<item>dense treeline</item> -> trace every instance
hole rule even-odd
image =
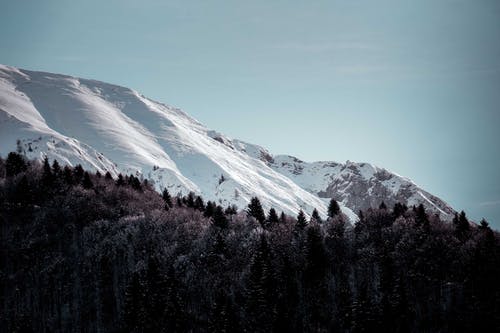
[[[309,220],[302,211],[295,219],[272,210],[265,213],[257,198],[253,198],[245,211],[236,212],[235,207],[222,207],[192,194],[182,198],[155,192],[148,183],[133,176],[90,174],[79,167],[62,167],[55,161],[51,164],[26,161],[20,154],[12,153],[5,159],[0,159],[0,300],[0,332],[270,332],[472,332],[492,332],[500,328],[500,266],[499,237],[483,220],[480,225],[470,224],[463,212],[450,223],[427,214],[422,206],[408,208],[400,204],[389,208],[384,206],[361,213],[361,220],[352,227],[346,220],[335,201],[330,203],[328,219],[324,220],[314,211]]]

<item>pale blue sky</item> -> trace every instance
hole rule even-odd
[[[485,217],[498,229],[500,224],[500,1],[495,0],[288,1],[152,1],[93,1],[12,1],[0,0],[0,63],[31,69],[62,73],[96,79],[131,87],[152,98],[181,108],[208,126],[232,136],[268,147],[274,153],[293,154],[305,160],[365,161],[374,163],[405,176],[477,219]]]

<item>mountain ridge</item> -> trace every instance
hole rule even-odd
[[[154,101],[131,89],[95,80],[82,79],[66,75],[32,71],[0,65],[0,154],[15,150],[18,138],[27,156],[40,159],[45,156],[70,165],[81,164],[86,168],[103,172],[108,171],[115,177],[120,173],[133,174],[151,180],[158,191],[167,187],[172,194],[186,194],[190,190],[222,205],[236,204],[242,210],[253,195],[258,196],[266,209],[274,207],[294,215],[301,209],[310,214],[315,207],[325,217],[329,198],[334,198],[341,203],[342,210],[353,221],[357,220],[354,212],[377,206],[383,201],[389,205],[400,202],[410,205],[424,204],[429,211],[449,220],[454,211],[447,203],[420,188],[410,180],[368,163],[305,162],[289,155],[273,155],[263,147],[227,137],[221,133],[209,129],[180,109]]]

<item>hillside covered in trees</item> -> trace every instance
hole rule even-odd
[[[147,183],[132,175],[121,175],[115,180],[110,175],[90,174],[78,166],[71,168],[46,159],[44,163],[27,161],[18,153],[10,153],[6,159],[0,159],[0,331],[5,332],[373,332],[491,332],[500,330],[500,236],[483,221],[478,225],[468,222],[465,213],[458,214],[452,223],[443,222],[436,216],[427,213],[423,207],[385,206],[360,212],[360,221],[351,226],[332,199],[327,220],[313,211],[309,220],[302,211],[296,218],[274,211],[264,212],[257,197],[245,209],[238,212],[235,207],[223,207],[192,194],[185,197],[173,197],[166,191],[159,195]]]

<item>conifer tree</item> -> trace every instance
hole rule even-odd
[[[340,207],[335,199],[332,198],[330,201],[328,209],[328,217],[332,218],[339,214],[340,212]]]
[[[165,210],[169,210],[172,206],[172,199],[170,194],[167,188],[164,188],[163,192],[162,193],[162,198],[164,202],[164,208]]]
[[[74,184],[74,180],[73,171],[68,165],[64,166],[62,173],[64,182],[68,185],[70,185]]]
[[[195,205],[195,197],[193,192],[189,192],[188,196],[186,198],[185,202],[187,207],[193,208]]]
[[[84,175],[84,171],[81,165],[79,164],[75,166],[73,170],[73,177],[76,183],[80,183]]]
[[[393,211],[393,215],[395,219],[401,216],[405,213],[407,209],[406,205],[400,204],[402,203],[397,202],[394,206]]]
[[[416,221],[415,219],[417,226],[420,226],[424,228],[424,230],[429,231],[429,226],[430,228],[428,216],[422,203],[416,209],[416,217],[415,215]]]
[[[279,219],[275,209],[273,208],[272,207],[269,211],[267,220],[269,223],[269,225],[273,225],[279,222]]]
[[[151,331],[160,331],[164,324],[166,297],[168,290],[168,284],[165,275],[161,272],[160,261],[155,257],[149,257],[146,275],[147,288],[146,299],[146,308],[148,312],[148,317],[152,320],[148,325]]]
[[[306,263],[304,273],[304,283],[308,306],[307,311],[307,320],[318,325],[324,325],[328,322],[329,312],[328,306],[329,301],[326,295],[328,295],[328,289],[325,278],[328,265],[328,259],[320,229],[317,225],[307,227],[305,250],[305,255]]]
[[[140,180],[136,177],[132,175],[130,175],[127,180],[128,185],[131,186],[134,190],[138,191],[142,191],[142,188]]]
[[[19,154],[14,152],[10,152],[7,157],[6,161],[5,162],[6,176],[8,177],[12,177],[18,174],[27,170],[27,163],[22,155]]]
[[[272,296],[272,276],[270,262],[270,254],[268,244],[264,236],[262,236],[258,247],[250,268],[246,291],[247,296],[246,307],[248,326],[255,332],[268,332],[272,329],[273,315],[273,311],[271,302]]]
[[[247,209],[247,215],[251,217],[254,217],[259,223],[263,224],[265,220],[265,214],[259,199],[257,197],[253,197],[250,202]]]
[[[225,214],[228,215],[233,215],[237,214],[237,208],[234,204],[232,205],[228,205],[228,206],[225,210]]]
[[[14,201],[16,201],[20,203],[27,203],[31,202],[33,198],[32,189],[26,176],[27,175],[23,175],[17,184],[16,191],[15,189]]]
[[[54,179],[52,172],[52,169],[49,163],[48,157],[45,157],[43,162],[42,177],[42,183],[46,190],[49,188],[52,183]]]
[[[194,204],[194,208],[200,210],[200,211],[204,211],[205,209],[205,205],[201,196],[196,196],[196,198]]]
[[[322,220],[316,208],[314,208],[312,213],[311,216],[311,222],[316,221],[314,222],[321,223],[322,221]]]
[[[120,173],[118,176],[117,180],[116,181],[116,186],[123,186],[125,185],[125,181],[123,175]]]
[[[91,189],[93,187],[93,183],[88,172],[86,170],[84,173],[82,184],[85,189]]]
[[[214,213],[215,208],[215,204],[211,201],[207,201],[206,208],[205,206],[204,216],[208,218],[212,217]]]
[[[285,213],[282,211],[280,215],[280,223],[285,223],[287,220]]]
[[[455,214],[453,221],[453,223],[455,226],[455,233],[458,238],[463,241],[467,238],[470,228],[469,222],[464,211],[461,211],[459,215]]]
[[[214,226],[224,229],[227,228],[228,224],[228,222],[223,210],[223,209],[219,204],[215,209],[212,218]]]
[[[307,220],[305,215],[303,211],[301,210],[300,210],[297,216],[296,229],[300,231],[305,229],[305,228],[307,225]]]
[[[52,172],[54,176],[56,178],[60,176],[61,172],[61,168],[57,160],[55,158],[52,164]]]

